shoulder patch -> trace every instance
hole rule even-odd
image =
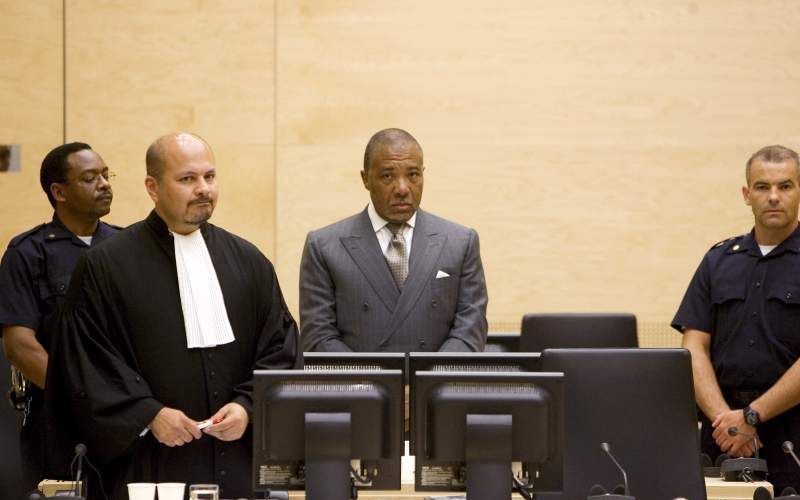
[[[747,234],[743,234],[741,235],[737,235],[718,242],[712,246],[709,250],[712,250],[720,247],[724,245],[729,242],[743,238]]]
[[[14,237],[9,243],[9,248],[15,247],[33,235],[46,225],[46,222],[39,225]]]

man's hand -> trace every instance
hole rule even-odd
[[[721,450],[731,456],[736,457],[740,456],[747,457],[751,456],[756,452],[754,437],[760,449],[761,444],[756,435],[756,429],[746,423],[742,409],[725,411],[718,415],[712,424],[714,429],[713,436],[717,444]],[[738,432],[736,436],[729,435],[729,429],[735,427]]]
[[[189,418],[180,410],[164,407],[158,413],[148,426],[157,440],[168,447],[181,446],[192,441],[194,439],[199,439],[203,436],[201,432],[197,427],[197,422]]]
[[[249,422],[249,418],[245,409],[238,403],[231,402],[222,407],[219,411],[210,418],[211,422],[218,422],[204,429],[204,432],[222,441],[231,441],[239,439],[244,433]]]

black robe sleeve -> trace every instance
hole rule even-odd
[[[58,314],[51,356],[48,368],[47,389],[50,394],[48,406],[56,412],[55,431],[63,441],[68,436],[87,445],[90,456],[106,463],[118,458],[130,451],[142,432],[164,405],[153,398],[149,386],[138,372],[130,343],[117,327],[115,305],[107,302],[109,295],[99,280],[93,263],[83,256],[77,265],[65,303]]]
[[[298,327],[285,303],[274,268],[270,262],[260,252],[254,268],[261,306],[259,313],[259,329],[256,351],[252,370],[285,369],[302,368],[302,349],[300,348]],[[246,410],[251,421],[253,408],[253,377],[236,386],[233,401],[242,405]]]

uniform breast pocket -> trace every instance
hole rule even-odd
[[[735,329],[740,319],[745,302],[745,283],[736,283],[734,284],[725,284],[713,288],[711,292],[712,312],[711,325],[718,342],[727,338]]]
[[[800,285],[792,284],[774,284],[768,292],[768,297],[766,314],[770,329],[776,337],[796,354],[800,355]]]
[[[39,280],[39,289],[40,297],[42,301],[51,305],[60,300],[65,296],[69,285],[70,275],[63,273],[58,273],[50,275],[44,276]]]
[[[745,292],[743,284],[731,284],[729,285],[725,285],[714,287],[711,292],[711,300],[713,304],[718,305],[729,303],[735,301],[744,301],[745,296]]]

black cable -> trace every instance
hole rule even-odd
[[[85,461],[91,468],[95,473],[97,477],[104,500],[109,500],[109,498],[105,491],[103,483],[102,476],[98,469],[90,462],[87,456],[83,456]]]
[[[351,475],[360,483],[368,484],[372,481],[368,478],[367,478],[360,476],[352,466],[350,466]]]
[[[70,475],[69,477],[74,480],[73,484],[72,493],[73,496],[77,496],[77,481],[74,481],[75,476],[74,469],[75,462],[78,458],[77,453],[73,458],[71,463],[70,466]]]
[[[531,489],[532,487],[523,483],[514,475],[512,470],[511,476],[512,480],[512,490],[516,491],[526,500],[534,500],[534,495]]]

